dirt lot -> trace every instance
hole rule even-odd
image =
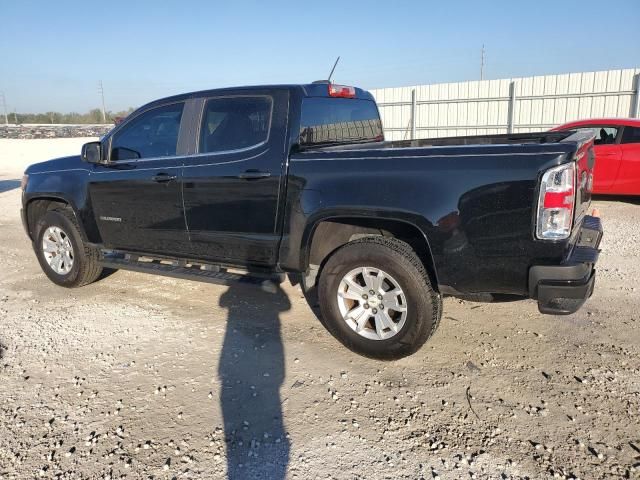
[[[596,200],[604,220],[606,233],[595,295],[579,313],[564,317],[541,316],[533,302],[482,304],[446,299],[442,327],[421,351],[409,358],[386,364],[352,354],[326,333],[296,288],[286,286],[275,295],[249,288],[221,287],[120,271],[83,289],[65,290],[50,283],[41,272],[19,220],[20,193],[18,182],[25,164],[65,153],[76,153],[83,139],[55,140],[0,140],[0,393],[0,478],[234,478],[297,479],[640,478],[640,200]]]

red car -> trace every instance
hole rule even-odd
[[[594,129],[596,133],[594,150],[596,157],[593,193],[598,194],[633,195],[640,195],[640,119],[617,119],[605,118],[603,119],[591,119],[572,122],[553,128],[552,131]]]

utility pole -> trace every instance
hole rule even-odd
[[[102,80],[100,80],[99,83],[99,92],[101,96],[102,104],[102,113],[103,123],[106,123],[106,112],[104,96],[104,92]]]
[[[5,121],[5,124],[8,125],[8,118],[7,111],[6,100],[4,92],[0,92],[0,97],[3,105],[3,109]]]
[[[483,43],[481,51],[481,56],[480,75],[480,79],[481,81],[484,79],[484,75],[485,55],[485,47]]]

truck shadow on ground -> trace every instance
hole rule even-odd
[[[2,193],[15,189],[19,188],[21,184],[20,180],[0,180],[0,193]]]
[[[285,479],[289,460],[290,443],[284,424],[280,391],[285,375],[285,361],[280,325],[280,314],[292,308],[287,295],[278,286],[275,294],[258,291],[239,285],[230,287],[219,299],[219,305],[228,310],[226,331],[218,368],[220,383],[220,401],[223,418],[227,458],[227,475],[230,480],[252,478]]]

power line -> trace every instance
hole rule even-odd
[[[4,114],[5,120],[5,124],[8,125],[8,118],[7,109],[6,100],[4,92],[0,92],[0,96],[2,101]]]
[[[104,90],[102,80],[100,80],[98,89],[101,96],[102,104],[102,113],[103,123],[106,123],[106,112],[104,96]]]

